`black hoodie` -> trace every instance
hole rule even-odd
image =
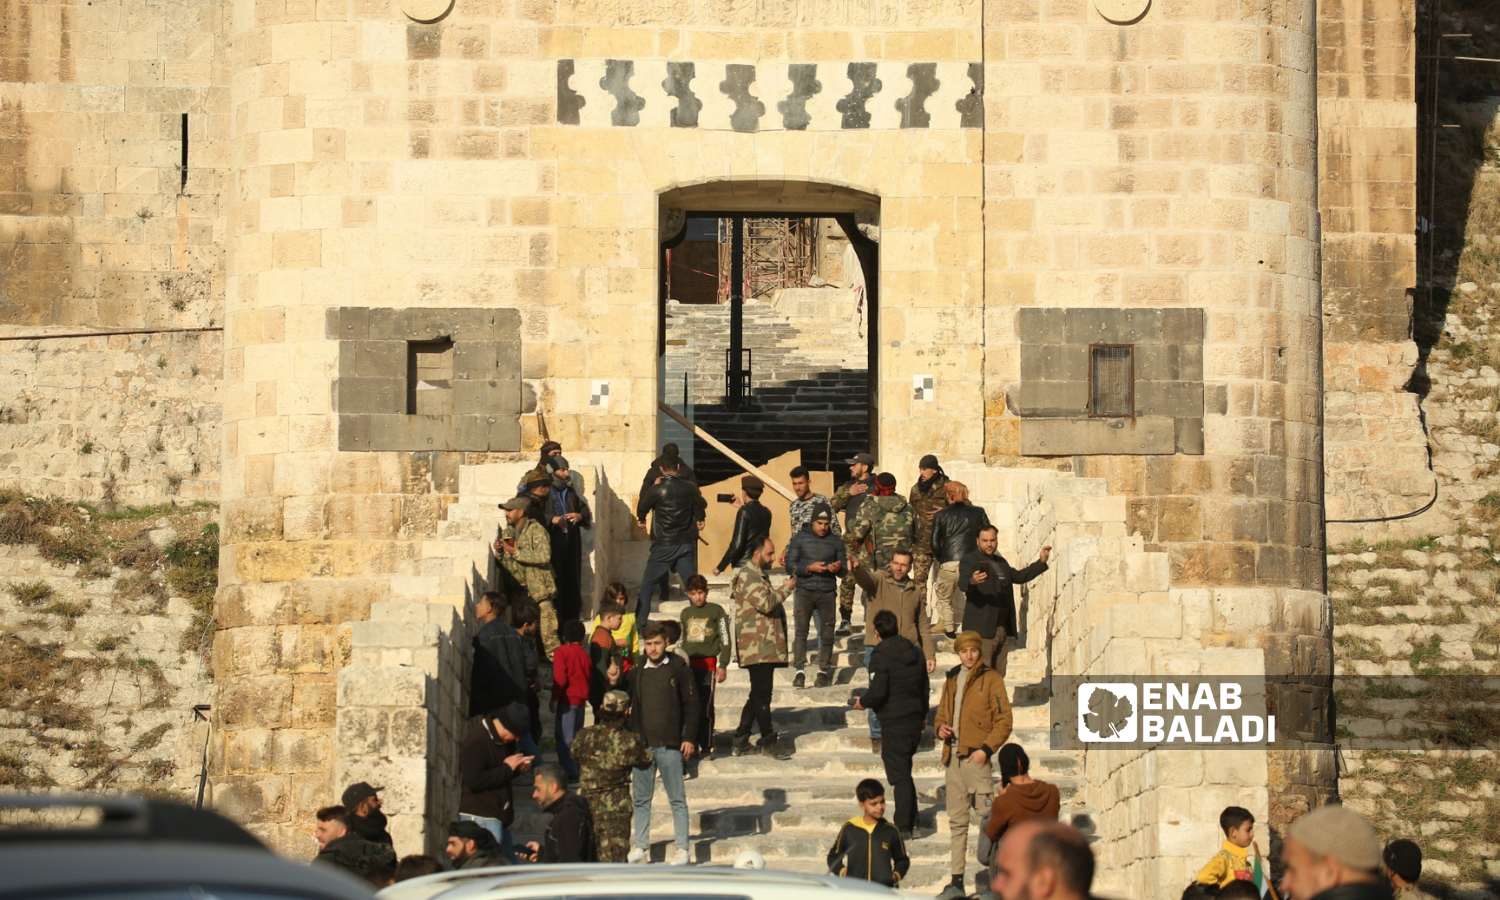
[[[349,829],[365,840],[393,846],[393,840],[387,829],[387,817],[378,809],[373,811],[367,816],[362,816],[351,814],[347,817]]]
[[[920,731],[924,726],[929,704],[929,685],[925,656],[912,641],[898,634],[883,640],[873,650],[869,666],[871,684],[861,700],[862,707],[875,711],[883,731]]]
[[[898,830],[883,818],[869,826],[859,814],[843,825],[827,855],[828,871],[842,877],[865,880],[888,886],[896,886],[909,870],[910,860]]]

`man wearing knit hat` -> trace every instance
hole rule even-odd
[[[979,825],[992,804],[993,788],[992,758],[1012,733],[1013,716],[1002,677],[982,660],[982,639],[977,632],[964,631],[953,641],[961,663],[948,672],[934,720],[935,733],[942,744],[942,759],[945,769],[946,812],[949,820],[951,885],[943,892],[949,896],[963,896],[969,824],[972,810],[979,810]]]
[[[908,498],[913,516],[912,548],[914,553],[912,577],[919,590],[926,596],[933,564],[934,550],[932,542],[934,516],[948,504],[945,487],[949,480],[934,454],[926,454],[919,460],[919,477],[910,490]]]
[[[1293,822],[1286,834],[1282,855],[1285,870],[1281,880],[1282,891],[1296,900],[1392,900],[1391,890],[1383,883],[1379,873],[1382,860],[1381,845],[1375,830],[1358,814],[1341,805],[1327,805],[1311,811]]]

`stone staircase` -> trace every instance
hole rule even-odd
[[[729,332],[728,304],[706,305],[669,304],[667,332],[668,348],[663,375],[667,401],[680,409],[685,381],[692,420],[759,465],[791,449],[800,449],[804,461],[822,468],[826,456],[836,462],[869,447],[867,347],[864,338],[847,324],[797,312],[797,307],[782,308],[770,300],[750,300],[744,306],[744,346],[752,352],[751,400],[735,410],[723,406],[725,354]],[[691,461],[701,483],[710,483],[737,474],[739,469],[705,442],[696,440]]]
[[[855,812],[854,785],[864,777],[885,781],[883,767],[870,747],[865,713],[847,708],[851,689],[864,687],[862,624],[857,608],[854,635],[836,639],[834,684],[825,688],[793,688],[791,668],[777,670],[772,706],[776,729],[795,750],[790,761],[759,754],[737,757],[725,753],[700,762],[687,786],[694,862],[730,864],[742,850],[757,850],[771,868],[816,873],[826,871],[825,854],[838,827]],[[1039,651],[1027,649],[1011,655],[1009,669],[1012,694],[1022,695],[1011,740],[1027,747],[1035,776],[1058,785],[1063,797],[1063,818],[1089,826],[1080,791],[1081,754],[1048,750],[1049,721],[1045,693],[1034,688],[1043,678],[1044,662]],[[912,889],[936,893],[948,882],[948,832],[940,755],[929,733],[917,756],[914,770],[919,802],[919,825],[936,831],[913,842],[908,849],[913,861],[906,883]],[[715,697],[717,745],[725,751],[748,693],[748,674],[734,664]],[[664,794],[659,790],[653,801],[652,861],[662,862],[671,851],[672,821]],[[525,839],[544,830],[546,817],[518,791],[517,832]],[[936,705],[947,669],[959,663],[945,639],[939,638],[938,668],[932,677],[932,703]],[[711,600],[729,608],[727,581],[711,584]],[[967,883],[971,888],[979,868],[973,857],[977,828],[971,834]],[[663,605],[662,617],[677,617],[684,603],[679,599]]]

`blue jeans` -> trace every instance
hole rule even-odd
[[[685,585],[688,578],[697,573],[697,543],[677,544],[661,544],[652,542],[638,594],[636,615],[638,625],[643,624],[650,617],[653,595],[659,593],[663,602],[669,597],[671,573],[675,572]]]
[[[685,795],[683,757],[677,748],[655,747],[649,750],[654,762],[648,768],[632,770],[632,789],[634,810],[632,847],[650,850],[651,804],[658,771],[672,811],[674,827],[674,842],[677,850],[689,852],[689,813]]]
[[[867,718],[870,736],[872,740],[879,740],[882,734],[880,724],[878,718],[873,710],[867,710]],[[868,646],[864,648],[863,655],[864,664],[867,674],[867,682],[870,674],[869,669],[874,647]]]
[[[513,858],[513,839],[509,831],[498,818],[484,817],[460,812],[458,816],[459,820],[475,822],[483,827],[493,835],[500,847],[500,855],[507,860]]]
[[[584,718],[584,706],[559,703],[555,716],[555,734],[557,738],[557,750],[559,762],[569,780],[577,780],[579,776],[579,768],[571,753],[571,746],[578,731],[582,729]]]

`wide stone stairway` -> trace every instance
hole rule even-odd
[[[857,812],[853,789],[861,778],[874,777],[886,784],[880,758],[871,752],[865,712],[848,709],[851,689],[865,687],[862,616],[856,603],[854,634],[836,639],[834,683],[826,688],[811,687],[816,670],[810,661],[807,687],[794,689],[792,668],[777,670],[772,707],[777,731],[795,750],[789,761],[759,754],[733,757],[726,751],[748,693],[748,673],[733,665],[715,698],[717,742],[722,754],[700,762],[687,785],[694,862],[730,865],[743,850],[759,851],[769,868],[816,873],[826,872],[825,855],[839,826]],[[1008,687],[1016,702],[1013,741],[1027,748],[1034,776],[1057,785],[1062,793],[1062,820],[1090,827],[1077,787],[1081,777],[1080,753],[1048,750],[1049,719],[1041,650],[1029,647],[1010,654]],[[930,832],[909,845],[912,864],[905,887],[935,893],[949,881],[948,840],[941,760],[929,730],[913,767],[919,800],[919,834]],[[661,864],[672,852],[672,819],[664,793],[658,788],[654,799],[651,834],[653,862]],[[525,839],[544,830],[546,819],[517,788],[517,832]],[[935,711],[946,671],[959,663],[947,640],[939,636],[938,668],[930,678]],[[726,580],[711,584],[711,599],[732,612]],[[974,858],[975,826],[971,826],[967,887],[971,890],[979,867]],[[679,599],[664,604],[660,616],[675,618],[686,602]],[[894,799],[886,783],[889,817]]]

